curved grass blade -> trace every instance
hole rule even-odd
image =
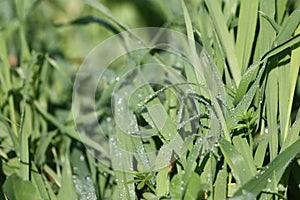
[[[287,168],[290,163],[294,158],[300,151],[299,147],[300,145],[300,139],[298,139],[298,140],[285,150],[278,155],[268,166],[255,177],[253,178],[241,187],[235,192],[235,196],[242,195],[244,190],[256,196],[259,195],[262,190],[267,186],[270,181],[269,180],[273,178],[273,174],[275,171],[275,176],[277,181],[279,181],[286,168]]]

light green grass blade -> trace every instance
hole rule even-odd
[[[73,182],[72,175],[72,171],[69,159],[69,151],[67,151],[64,158],[63,170],[61,182],[61,187],[58,194],[57,198],[58,200],[73,199],[77,199],[77,195],[75,187]],[[70,147],[70,141],[69,144],[68,144],[65,146]],[[70,148],[66,148],[68,149]]]
[[[290,127],[289,132],[287,135],[287,136],[282,146],[281,151],[285,150],[285,149],[289,146],[295,141],[299,138],[300,126],[300,117],[298,117],[295,121],[293,125]],[[299,112],[300,110],[298,110],[298,115],[300,112]]]
[[[300,20],[300,8],[299,8],[294,11],[293,12],[287,19],[283,26],[282,26],[281,30],[278,35],[275,41],[275,46],[282,43],[290,38],[293,34],[297,28],[299,24]]]
[[[258,43],[257,47],[259,47],[259,56],[261,56],[265,54],[266,52],[270,50],[273,44],[273,42],[275,38],[275,31],[272,27],[271,20],[274,20],[275,14],[275,5],[273,1],[274,0],[262,0],[260,3],[260,9],[261,13],[259,18],[260,26],[261,27],[265,27],[259,30],[259,36]],[[266,19],[270,19],[269,21]]]
[[[276,0],[276,6],[277,12],[276,10],[277,15],[277,19],[276,19],[278,24],[281,24],[283,20],[286,10],[286,7],[288,0]]]
[[[281,131],[283,131],[283,141],[287,137],[290,126],[291,115],[292,109],[293,100],[297,83],[298,73],[299,73],[300,61],[300,48],[298,47],[299,48],[293,50],[291,55],[291,59],[289,68],[286,73],[287,77],[286,76],[287,81],[289,84],[289,89],[287,88],[282,88],[282,90],[288,91],[288,96],[285,97],[287,98],[282,101],[287,100],[287,104],[285,109],[282,114],[282,118],[286,119],[285,123],[282,128]],[[299,25],[295,33],[296,34],[300,34],[300,27]]]
[[[239,152],[243,157],[245,160],[245,161],[249,167],[250,171],[246,173],[252,174],[250,175],[253,176],[256,174],[256,168],[254,164],[253,156],[252,155],[252,151],[253,151],[249,145],[246,138],[242,138],[241,136],[235,136],[232,141],[234,146]]]
[[[3,75],[2,79],[3,83],[5,82],[3,89],[6,93],[10,92],[11,89],[12,91],[12,87],[11,76],[10,67],[8,59],[7,48],[5,35],[1,30],[0,33],[0,56],[3,63]],[[16,124],[17,123],[16,119],[16,115],[14,107],[14,99],[12,95],[9,95],[8,98],[9,107],[10,119],[13,123],[12,122],[12,127],[13,131],[16,136],[18,135],[18,130]]]
[[[269,72],[267,81],[265,94],[266,102],[266,110],[267,118],[268,130],[268,134],[270,134],[269,142],[270,158],[272,160],[277,156],[278,152],[278,129],[277,125],[278,105],[278,76],[278,72],[279,74],[277,67]]]
[[[236,53],[239,65],[240,65],[242,75],[248,66],[251,54],[256,29],[256,25],[258,13],[258,0],[244,0],[240,2],[239,18],[236,45]]]
[[[300,43],[300,34],[299,34],[289,39],[277,46],[270,50],[265,54],[257,61],[252,64],[252,65],[243,76],[241,82],[239,86],[235,97],[234,102],[235,105],[243,98],[246,93],[250,83],[256,78],[256,76],[258,69],[256,68],[259,68],[260,64],[264,62],[270,58],[291,47],[296,44]]]
[[[43,180],[41,175],[37,172],[39,172],[37,168],[34,163],[31,163],[31,168],[32,166],[31,173],[31,179],[34,185],[38,190],[42,199],[49,199],[49,196]]]
[[[235,82],[236,86],[238,86],[241,79],[241,68],[238,63],[237,57],[235,52],[235,43],[233,37],[230,35],[224,19],[224,15],[223,15],[221,10],[221,6],[219,2],[215,0],[205,0],[205,2],[208,8],[209,12],[210,15],[214,24],[214,27],[219,38],[225,53],[226,57],[227,58],[232,75]]]
[[[159,196],[165,196],[169,191],[169,187],[168,189],[169,183],[168,173],[169,168],[167,167],[164,168],[159,170],[156,177],[156,195]]]
[[[252,177],[251,171],[251,167],[250,167],[245,159],[234,146],[227,141],[223,139],[221,139],[219,143],[220,145],[221,150],[224,156],[225,160],[228,164],[232,171],[232,174],[237,182],[238,185],[241,186],[249,181]]]
[[[184,169],[184,173],[182,177],[182,180],[179,185],[180,188],[181,198],[185,196],[184,195],[186,191],[187,188],[186,188],[189,182],[189,180],[196,166],[195,164],[196,164],[195,162],[197,158],[201,153],[203,146],[203,140],[202,138],[198,138],[191,151],[187,159],[186,168]]]
[[[255,177],[241,187],[236,191],[235,195],[242,195],[242,194],[244,190],[256,196],[266,187],[269,182],[268,179],[272,179],[273,175],[274,171],[275,172],[275,176],[277,181],[280,180],[281,176],[292,160],[299,152],[300,141],[299,139],[284,151],[279,154],[266,168],[266,169],[261,172]]]
[[[261,80],[265,67],[265,65],[263,65],[260,70],[254,82],[251,86],[247,93],[245,94],[231,114],[231,118],[229,119],[228,119],[227,123],[229,127],[232,127],[234,123],[237,119],[237,117],[242,116],[245,111],[248,110],[249,107],[255,95],[258,88],[259,88],[259,84]],[[245,76],[248,76],[246,73]]]
[[[227,180],[228,174],[226,170],[223,169],[219,171],[217,175],[216,180],[214,184],[214,193],[213,191],[214,198],[212,199],[226,199],[227,195]]]
[[[26,73],[26,77],[25,79],[22,93],[23,97],[21,105],[21,110],[20,129],[19,133],[20,137],[20,144],[21,148],[20,157],[21,162],[20,163],[20,167],[21,177],[25,180],[29,180],[29,167],[30,163],[29,158],[29,151],[28,138],[31,134],[32,130],[32,111],[30,105],[28,105],[26,101],[28,100],[29,93],[29,89],[32,73],[32,69],[36,61],[38,55],[34,54],[28,66]]]

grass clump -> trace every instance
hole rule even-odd
[[[63,0],[47,1],[16,1],[0,1],[0,153],[1,157],[0,168],[1,199],[227,199],[295,199],[300,193],[299,167],[300,127],[299,103],[300,29],[299,2],[283,0],[274,1],[264,0],[223,1],[219,0],[183,1],[145,1],[148,9],[138,1],[123,1],[124,7],[135,13],[121,20],[117,19],[123,8],[117,1],[101,3],[95,0],[72,3]],[[198,51],[195,41],[204,47],[197,56],[200,61],[209,64],[211,68],[198,72],[185,59],[189,56],[181,52],[169,52],[158,49],[136,51],[114,61],[105,75],[105,80],[100,81],[95,96],[97,121],[105,137],[114,137],[117,141],[113,153],[118,154],[118,145],[126,151],[139,154],[121,154],[136,164],[131,172],[119,170],[95,158],[91,152],[96,150],[105,155],[110,155],[106,146],[97,142],[99,138],[80,134],[79,121],[88,123],[91,116],[88,106],[80,120],[74,123],[72,107],[72,90],[76,75],[83,60],[95,45],[112,35],[124,31],[134,34],[127,24],[134,26],[158,25],[188,35],[188,47]],[[143,131],[152,136],[146,142],[139,138],[126,135],[112,114],[118,114],[118,107],[114,107],[113,94],[118,94],[129,102],[130,115]],[[137,65],[168,65],[168,74],[158,67],[153,75],[165,77],[161,84],[155,84],[143,79],[143,73],[151,77],[151,71]],[[144,84],[128,100],[124,88],[137,82],[129,82],[133,76]],[[121,122],[126,124],[128,119],[120,110]],[[90,125],[89,133],[100,130]],[[173,152],[175,146],[181,146],[183,150]],[[118,84],[125,77],[129,84]],[[156,12],[162,16],[151,19]],[[86,101],[83,105],[90,106],[92,102]],[[149,171],[152,165],[161,166]],[[141,43],[135,34],[134,40]],[[158,151],[155,155],[145,154]],[[135,17],[144,19],[134,21]]]

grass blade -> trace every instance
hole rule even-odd
[[[237,57],[235,52],[236,52],[234,48],[235,44],[232,36],[230,35],[223,16],[220,3],[215,0],[205,0],[205,2],[207,6],[215,28],[223,48],[225,52],[226,57],[228,61],[231,72],[236,86],[239,85],[241,78],[241,68],[238,63]]]
[[[241,186],[248,182],[252,177],[251,172],[251,168],[248,164],[245,159],[238,151],[234,146],[227,141],[223,139],[221,139],[219,143],[220,145],[221,150],[224,156],[226,163],[228,163],[228,164],[232,171],[232,173],[239,186]]]
[[[239,65],[240,65],[242,75],[246,69],[247,69],[250,58],[255,35],[257,18],[258,12],[258,0],[244,0],[240,2],[239,20],[238,25],[238,27],[236,45],[236,53]]]
[[[280,180],[281,177],[284,171],[290,163],[295,156],[299,153],[300,140],[298,138],[298,140],[285,150],[278,155],[266,168],[255,177],[241,187],[236,191],[235,195],[242,195],[243,191],[246,191],[256,196],[265,188],[270,181],[267,179],[272,179],[274,171],[275,173],[276,180]]]

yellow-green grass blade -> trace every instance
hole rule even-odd
[[[278,105],[279,100],[278,97],[278,68],[272,69],[272,63],[276,65],[276,59],[275,62],[271,62],[270,66],[268,67],[272,70],[268,73],[268,75],[265,92],[266,104],[266,109],[268,129],[268,134],[270,134],[269,145],[270,155],[270,159],[272,160],[277,156],[278,152],[278,130],[277,125]]]
[[[290,126],[291,115],[292,109],[293,100],[295,92],[300,65],[300,49],[299,47],[293,50],[292,51],[291,56],[291,60],[289,68],[286,73],[287,77],[286,78],[289,83],[289,87],[287,88],[282,88],[282,90],[288,91],[288,93],[286,97],[287,103],[286,108],[283,112],[282,115],[284,120],[285,118],[285,124],[283,124],[281,131],[283,131],[283,141],[287,137]],[[296,34],[300,34],[300,27],[299,25],[295,33]]]
[[[165,196],[169,191],[169,168],[167,167],[160,169],[157,174],[156,179],[156,195],[159,196]]]
[[[235,43],[233,38],[230,34],[228,29],[226,25],[226,21],[224,20],[224,16],[221,9],[221,3],[216,0],[205,0],[205,2],[208,8],[209,12],[210,15],[214,24],[214,27],[221,43],[225,53],[227,61],[228,61],[230,70],[234,80],[236,86],[238,86],[240,82],[241,78],[241,68],[238,63],[237,57],[235,52]]]
[[[218,172],[215,183],[214,184],[214,193],[213,191],[214,198],[212,199],[226,199],[227,195],[227,182],[228,174],[226,170],[224,169],[222,169]]]
[[[9,93],[12,89],[11,75],[10,68],[7,51],[6,39],[5,35],[3,31],[0,31],[0,57],[3,63],[3,69],[1,69],[1,71],[3,70],[3,74],[1,79],[4,86],[3,88],[6,93],[6,95],[8,95],[8,101],[9,107],[10,119],[13,123],[12,124],[12,128],[15,135],[18,135],[18,132],[16,124],[17,123],[16,119],[16,115],[14,107],[14,100],[13,96],[8,94]]]
[[[242,75],[247,68],[249,63],[249,62],[252,50],[255,35],[256,27],[258,12],[258,0],[244,0],[240,2],[239,18],[237,34],[236,47],[236,53],[239,65],[241,69],[241,70]]]
[[[274,41],[276,32],[272,26],[272,24],[266,19],[269,18],[271,19],[269,20],[274,20],[275,14],[275,5],[273,1],[271,0],[261,0],[260,5],[260,9],[261,13],[259,19],[260,27],[264,27],[259,30],[259,37],[258,41],[259,41],[258,45],[259,49],[259,56],[261,56],[263,55],[272,48],[273,42]],[[263,16],[265,15],[266,17]]]
[[[32,57],[31,61],[28,66],[26,73],[26,77],[24,81],[22,94],[23,92],[23,98],[21,104],[21,111],[20,128],[19,132],[20,140],[20,144],[21,148],[20,157],[21,162],[20,163],[20,167],[21,177],[25,180],[29,180],[29,167],[30,163],[29,158],[29,151],[28,138],[31,134],[32,130],[32,123],[31,119],[33,118],[32,115],[32,111],[31,106],[27,104],[29,93],[29,88],[32,76],[32,70],[35,63],[38,55],[34,54]]]
[[[286,7],[288,0],[276,0],[276,7],[277,11],[276,9],[277,16],[276,20],[278,24],[281,24],[283,21],[284,16],[286,12]]]
[[[283,25],[280,31],[277,36],[276,41],[275,39],[274,45],[277,46],[278,44],[282,44],[282,43],[290,38],[294,33],[298,26],[300,22],[300,8],[299,8],[295,10],[294,10],[290,16],[287,19]]]

